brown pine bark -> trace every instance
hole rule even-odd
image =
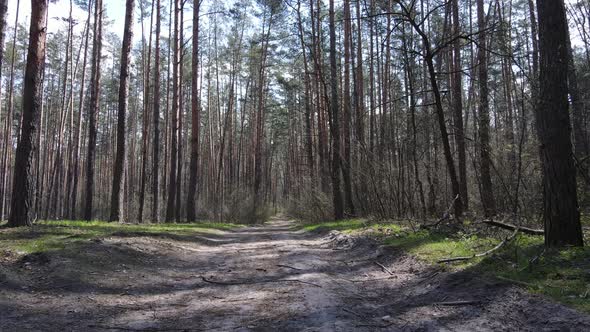
[[[124,218],[124,204],[120,204],[123,198],[121,195],[121,187],[123,179],[123,169],[126,163],[126,152],[125,146],[126,136],[125,129],[128,104],[129,86],[129,65],[133,31],[133,17],[135,0],[127,0],[126,5],[125,20],[122,49],[121,50],[121,65],[119,79],[117,128],[117,145],[112,187],[111,196],[111,200],[110,221],[121,220]]]
[[[93,65],[92,70],[92,74],[90,102],[88,116],[88,140],[86,166],[86,180],[85,197],[84,220],[88,221],[92,219],[93,205],[93,198],[95,182],[94,176],[95,172],[95,154],[97,135],[97,120],[100,104],[99,96],[100,92],[101,72],[102,29],[103,10],[102,5],[102,0],[96,0],[95,5],[94,22],[94,29],[93,52],[92,61]]]
[[[201,0],[195,0],[193,7],[193,26],[192,49],[192,73],[191,90],[192,94],[191,105],[191,129],[190,150],[189,181],[187,200],[187,221],[194,221],[196,218],[196,202],[197,182],[198,178],[200,125],[200,103],[198,86],[199,70],[199,20]]]
[[[180,57],[179,32],[179,14],[180,10],[179,5],[179,0],[174,0],[174,18],[173,41],[172,76],[172,107],[170,119],[170,129],[171,131],[169,152],[170,150],[170,157],[167,205],[165,222],[170,222],[174,220],[176,215],[176,194],[177,178],[178,136],[177,132],[178,121],[177,117],[179,108],[179,61]]]
[[[156,2],[152,2],[152,6],[150,14],[150,27],[149,40],[147,44],[147,59],[145,59],[146,49],[143,22],[144,12],[143,1],[140,4],[142,20],[141,18],[142,36],[142,44],[143,48],[142,53],[143,77],[143,93],[144,97],[143,110],[142,133],[141,152],[141,173],[139,199],[138,221],[139,223],[143,222],[143,214],[145,202],[145,195],[147,180],[148,148],[149,117],[150,93],[151,54],[151,49],[153,16],[154,12],[153,7]]]
[[[160,107],[160,44],[161,22],[161,5],[160,0],[156,0],[156,36],[155,47],[154,63],[155,65],[154,74],[153,113],[153,124],[154,128],[153,149],[153,157],[152,194],[153,203],[152,204],[152,222],[158,222],[158,215],[159,201],[158,197],[159,181],[159,149],[160,139],[159,135]]]
[[[8,97],[7,115],[5,116],[4,143],[2,154],[2,196],[0,200],[0,220],[3,220],[6,213],[7,203],[8,184],[10,152],[12,148],[12,133],[13,111],[14,78],[15,74],[16,50],[16,43],[18,22],[19,18],[20,0],[17,0],[16,13],[15,17],[12,53],[10,71],[10,76],[8,88],[9,90]]]
[[[569,245],[582,246],[583,240],[577,196],[576,173],[573,157],[570,122],[568,107],[568,88],[567,83],[568,51],[567,44],[568,34],[564,0],[537,0],[537,6],[539,22],[540,76],[540,97],[536,111],[536,122],[539,139],[543,179],[543,195],[544,207],[543,216],[545,227],[545,244],[552,247]]]
[[[24,80],[22,121],[20,138],[17,146],[10,216],[8,222],[9,227],[25,226],[32,225],[33,217],[32,204],[34,187],[33,183],[32,166],[33,152],[36,148],[34,138],[39,120],[42,98],[42,82],[45,60],[45,53],[47,0],[31,0],[31,18],[26,68]]]
[[[330,55],[330,74],[331,96],[330,102],[331,118],[331,124],[330,129],[332,137],[332,184],[334,213],[334,217],[337,221],[344,218],[344,207],[341,189],[341,176],[340,138],[338,83],[338,75],[336,57],[336,32],[335,23],[334,0],[329,0],[329,15]]]
[[[351,154],[351,108],[351,72],[350,74],[351,61],[352,35],[350,5],[350,0],[344,0],[344,74],[343,119],[343,139],[344,147],[343,151],[344,155],[342,166],[342,170],[344,186],[344,198],[345,208],[351,215],[355,215],[355,207],[353,202],[352,191],[351,166],[352,165]]]

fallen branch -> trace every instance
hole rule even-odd
[[[374,263],[380,267],[381,267],[384,272],[386,272],[391,275],[393,275],[395,274],[383,265],[380,263],[375,261]]]
[[[517,226],[510,224],[496,221],[492,220],[484,220],[483,222],[489,225],[509,230],[513,230],[513,231],[518,229],[520,232],[531,235],[537,235],[541,236],[544,235],[544,230],[528,228],[529,227],[523,227]]]
[[[365,318],[364,316],[352,310],[346,308],[342,308],[342,310],[348,313],[350,313],[356,316],[361,318]]]
[[[247,285],[258,284],[278,282],[293,282],[305,284],[320,288],[322,288],[322,286],[320,285],[305,281],[304,281],[297,279],[289,279],[267,280],[258,281],[236,282],[225,282],[210,280],[203,276],[199,276],[204,282],[217,285],[229,286],[242,285]]]
[[[447,302],[440,302],[434,303],[431,305],[450,306],[456,306],[469,305],[473,305],[480,304],[480,301],[451,301]]]
[[[368,279],[362,280],[353,280],[350,282],[354,283],[369,282],[373,281],[377,281],[393,279],[397,279],[398,277],[394,275],[392,276],[381,278]]]
[[[436,223],[423,225],[422,224],[421,228],[426,229],[437,227],[440,223],[444,221],[449,220],[451,215],[450,213],[455,204],[455,202],[459,199],[459,195],[456,195],[456,196],[451,203],[447,209],[443,214],[442,218],[441,218],[435,222]]]
[[[386,328],[391,326],[395,324],[395,322],[393,322],[386,324],[382,325],[374,324],[360,324],[354,326],[356,327],[363,327],[380,328]]]
[[[471,256],[459,257],[447,258],[439,260],[438,259],[438,263],[445,263],[459,261],[463,261],[468,260],[479,257],[483,257],[488,255],[500,249],[514,238],[520,230],[519,228],[516,228],[510,237],[506,238],[493,248],[485,252],[477,254],[475,254]]]
[[[500,276],[496,276],[497,279],[511,283],[527,287],[533,288],[537,288],[537,286],[533,284],[526,282],[508,278],[506,277]]]
[[[300,270],[298,271],[304,270],[299,268],[298,268],[287,265],[279,264],[275,265],[278,267],[280,267],[287,268],[295,270]]]

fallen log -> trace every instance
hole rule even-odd
[[[544,236],[544,230],[528,228],[529,227],[522,227],[513,225],[508,223],[500,222],[492,220],[484,220],[483,222],[491,226],[493,226],[505,229],[514,231],[518,229],[521,232],[525,234],[542,236],[543,234]]]

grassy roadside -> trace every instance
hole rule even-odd
[[[212,234],[225,230],[229,230],[240,226],[232,224],[207,222],[187,224],[129,224],[111,223],[96,221],[89,222],[83,221],[49,221],[36,223],[33,227],[3,228],[0,224],[0,252],[8,251],[26,254],[58,250],[98,238],[107,237],[116,234],[150,235],[159,234],[187,235]]]
[[[571,248],[559,250],[544,248],[542,237],[535,236],[519,235],[510,243],[491,255],[453,263],[436,263],[441,259],[453,257],[469,256],[489,250],[509,236],[509,232],[501,231],[493,234],[477,235],[482,232],[460,231],[447,233],[423,230],[415,232],[408,227],[396,223],[386,224],[373,224],[361,219],[302,225],[303,230],[336,230],[355,235],[364,235],[376,238],[384,244],[401,249],[422,260],[432,264],[438,264],[451,271],[469,269],[514,283],[534,293],[544,294],[560,302],[590,314],[590,248]]]

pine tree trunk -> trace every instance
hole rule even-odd
[[[159,182],[159,149],[160,139],[159,135],[160,107],[160,44],[161,22],[161,5],[160,0],[156,0],[156,32],[155,51],[154,62],[155,66],[154,77],[153,116],[154,133],[153,144],[153,162],[152,197],[153,201],[152,208],[152,222],[158,222],[159,210],[158,212],[159,202],[158,198]]]
[[[77,200],[78,192],[78,185],[79,177],[82,142],[82,134],[83,116],[82,116],[85,100],[86,93],[85,92],[87,57],[90,32],[90,24],[92,9],[92,0],[88,0],[88,6],[87,27],[84,39],[84,52],[82,68],[80,92],[78,110],[78,124],[75,128],[74,138],[75,144],[73,149],[75,154],[73,165],[73,180],[71,196],[71,203],[69,209],[69,219],[72,220],[76,219]]]
[[[353,202],[352,191],[351,166],[352,165],[350,136],[351,136],[351,87],[350,68],[351,56],[352,40],[350,4],[350,0],[344,0],[344,57],[345,61],[344,66],[344,82],[343,111],[344,159],[342,165],[342,169],[344,184],[344,201],[346,206],[346,210],[352,215],[355,215],[355,207]]]
[[[344,215],[343,201],[340,184],[341,174],[340,141],[339,109],[338,84],[338,75],[336,57],[336,34],[335,23],[334,0],[329,0],[329,23],[330,45],[330,72],[331,98],[330,102],[331,116],[332,152],[333,157],[332,162],[332,183],[334,214],[334,218],[337,220],[343,219]]]
[[[201,0],[195,0],[193,11],[193,27],[192,50],[192,79],[191,90],[192,94],[191,105],[191,132],[190,149],[189,183],[187,199],[187,221],[194,221],[196,218],[196,197],[199,166],[200,112],[200,105],[198,85],[199,71],[199,20]]]
[[[127,0],[126,5],[125,22],[122,47],[121,52],[121,63],[119,79],[117,130],[117,149],[115,162],[111,195],[111,200],[110,221],[120,220],[122,221],[124,217],[124,213],[120,213],[124,206],[120,204],[121,198],[121,188],[126,157],[125,144],[126,137],[125,132],[126,118],[126,114],[128,106],[129,84],[129,65],[133,31],[133,26],[134,0]]]
[[[33,219],[32,202],[34,194],[32,167],[33,152],[36,148],[34,138],[40,116],[42,97],[42,82],[45,60],[45,53],[47,0],[31,0],[31,18],[26,69],[24,78],[23,101],[23,109],[20,140],[17,147],[15,164],[10,216],[7,225],[12,227],[32,225]]]
[[[453,107],[454,131],[455,142],[458,150],[458,170],[460,190],[460,194],[464,210],[468,210],[467,172],[466,171],[466,153],[463,118],[462,83],[461,42],[461,38],[457,38],[453,45],[453,53],[452,94]],[[458,37],[461,32],[459,17],[459,9],[458,0],[453,0],[452,8],[453,24],[453,36]]]
[[[550,246],[562,246],[566,245],[583,246],[583,241],[577,197],[576,176],[571,140],[571,132],[568,105],[567,66],[568,68],[567,25],[564,0],[537,0],[539,24],[540,74],[540,97],[536,112],[536,121],[539,138],[543,178],[543,193],[544,207],[543,216],[545,227],[545,245]]]
[[[170,121],[170,127],[171,131],[170,140],[170,163],[168,187],[167,207],[166,212],[166,222],[170,222],[174,220],[177,212],[175,211],[176,205],[177,168],[178,146],[177,138],[178,138],[177,132],[178,120],[177,118],[179,106],[179,74],[178,70],[179,64],[179,48],[179,0],[174,0],[174,20],[173,41],[172,76],[172,107]]]
[[[0,198],[0,220],[3,220],[6,213],[7,203],[9,164],[10,161],[9,154],[12,148],[12,127],[13,117],[12,119],[13,107],[14,79],[15,72],[16,52],[16,43],[18,22],[19,18],[20,0],[17,0],[12,48],[9,86],[7,113],[5,117],[4,140],[4,144],[2,154],[2,180],[2,194]]]
[[[102,5],[102,0],[96,0],[94,18],[95,19],[94,28],[93,54],[92,59],[93,66],[92,71],[91,92],[88,116],[88,140],[86,166],[86,178],[85,199],[84,220],[90,221],[92,219],[93,203],[95,164],[95,154],[97,135],[97,120],[100,104],[99,96],[100,92],[101,72],[102,29],[103,10]]]
[[[481,197],[484,213],[487,217],[495,215],[496,208],[491,179],[490,167],[491,163],[490,152],[491,147],[489,142],[490,138],[489,129],[490,124],[488,90],[488,74],[487,51],[487,39],[484,4],[483,0],[477,0],[477,15],[479,32],[478,39],[478,69],[479,91],[479,107],[478,122],[479,126],[480,152]]]

